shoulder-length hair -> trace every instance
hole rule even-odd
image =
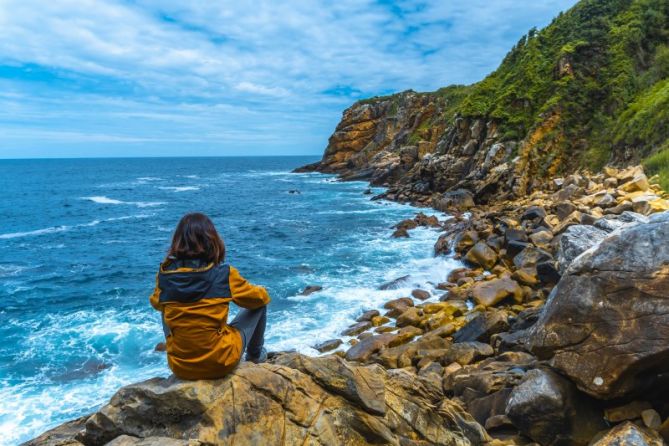
[[[179,259],[200,259],[210,263],[220,264],[225,258],[225,246],[216,229],[209,217],[202,213],[190,213],[183,216],[176,227],[168,253],[168,257]]]

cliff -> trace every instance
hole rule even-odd
[[[533,190],[543,179],[574,172],[580,169],[598,170],[606,164],[622,166],[643,162],[651,174],[659,174],[664,186],[669,185],[669,69],[669,4],[663,0],[583,0],[567,12],[560,15],[544,30],[531,30],[511,49],[499,67],[482,81],[468,86],[451,86],[429,93],[406,92],[359,101],[346,110],[329,142],[321,161],[302,169],[343,174],[344,179],[369,179],[375,184],[390,186],[389,197],[429,204],[433,195],[461,188],[471,189],[478,201],[486,203],[491,197],[520,196]]]

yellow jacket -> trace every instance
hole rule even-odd
[[[227,325],[229,301],[232,301],[240,307],[251,309],[259,308],[269,303],[270,298],[265,288],[251,284],[243,278],[235,268],[226,264],[207,264],[198,260],[187,260],[167,259],[160,267],[156,280],[156,288],[150,298],[151,305],[162,313],[169,367],[178,378],[191,380],[220,378],[226,375],[238,364],[241,357],[242,339],[238,330]]]

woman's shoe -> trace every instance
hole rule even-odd
[[[260,354],[257,358],[253,357],[251,357],[247,352],[246,357],[246,361],[252,362],[256,364],[266,362],[267,360],[268,355],[267,350],[263,347]]]

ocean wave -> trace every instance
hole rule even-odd
[[[200,190],[200,186],[160,186],[159,189],[164,190],[169,190],[174,192],[195,191]]]
[[[56,226],[30,231],[0,234],[0,239],[10,239],[49,234],[68,231],[78,228],[90,227],[95,226],[103,222],[110,222],[136,218],[147,218],[152,216],[154,214],[140,214],[136,215],[113,217],[103,220],[96,220],[86,223],[71,225],[64,225]],[[59,244],[57,245],[49,245],[50,248],[60,248],[65,245]]]
[[[128,202],[110,198],[105,196],[91,196],[89,197],[81,197],[82,199],[91,201],[98,204],[108,204],[119,205],[123,204],[128,205],[134,205],[141,208],[159,206],[167,204],[164,202],[141,202],[143,201],[135,202]]]

